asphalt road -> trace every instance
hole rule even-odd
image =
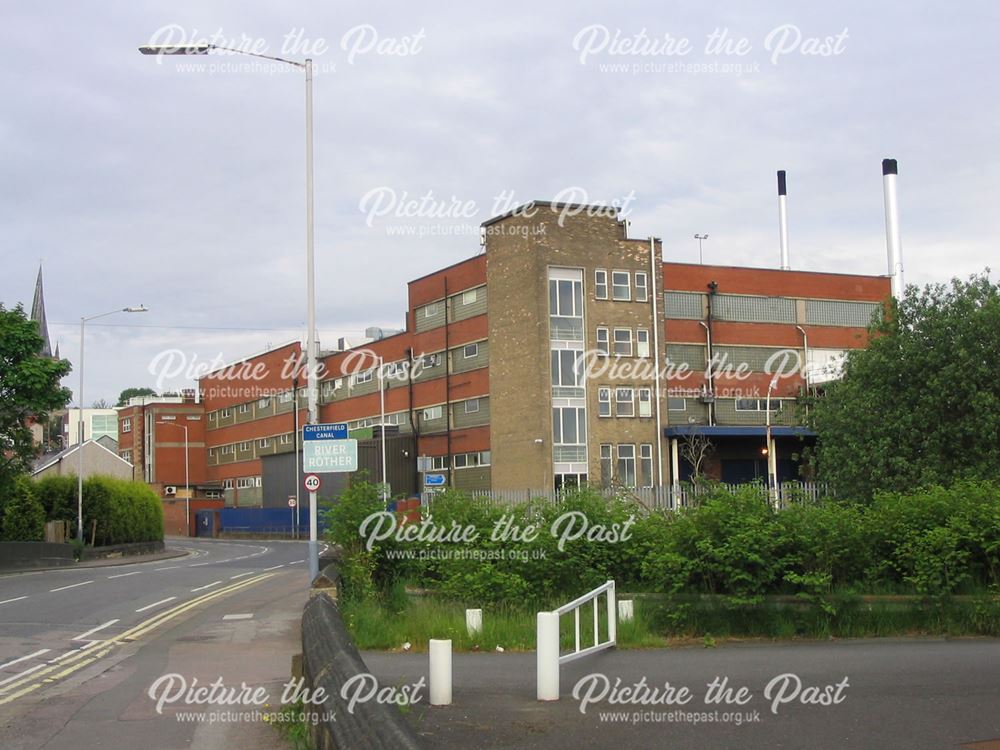
[[[203,667],[229,681],[270,682],[290,675],[290,657],[297,649],[298,623],[308,587],[307,545],[303,542],[237,541],[184,539],[168,541],[168,547],[186,550],[185,557],[120,565],[20,573],[0,577],[0,748],[123,747],[124,730],[137,734],[146,748],[191,747],[198,731],[204,747],[229,747],[219,736],[156,714],[144,692],[170,662],[178,662],[177,673],[210,677]],[[103,700],[108,706],[91,711],[85,740],[72,725],[86,707],[98,707]],[[265,725],[264,746],[274,745],[275,734]],[[260,733],[262,727],[242,726],[226,730]],[[137,721],[125,725],[120,718],[132,713]],[[159,726],[154,732],[142,726],[150,721]]]
[[[1000,640],[885,639],[832,642],[736,645],[712,649],[696,648],[608,651],[565,664],[561,673],[561,700],[547,704],[534,701],[534,653],[466,653],[453,655],[453,706],[433,708],[418,703],[405,715],[430,748],[634,748],[901,748],[976,748],[982,750],[1000,749]],[[383,685],[411,683],[428,673],[428,655],[365,652],[365,661]],[[664,685],[689,688],[693,698],[685,705],[666,705]],[[731,691],[718,703],[706,704],[707,684],[726,677]],[[640,692],[623,692],[642,680],[658,694],[645,693],[650,703],[637,702]],[[842,698],[831,705],[803,703],[803,697]],[[774,684],[767,698],[767,683],[788,673],[797,676]],[[737,703],[739,687],[746,687],[750,696],[743,705]],[[584,705],[579,697],[589,694],[593,700]],[[619,701],[611,701],[616,683]],[[848,681],[838,695],[836,684]],[[783,696],[772,712],[774,698]],[[576,684],[583,685],[573,698]]]

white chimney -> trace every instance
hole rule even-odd
[[[883,159],[882,165],[885,211],[887,257],[888,273],[891,278],[891,287],[893,297],[898,300],[902,298],[904,291],[904,282],[901,240],[900,236],[897,194],[897,178],[898,168],[896,159]]]
[[[786,172],[782,170],[777,171],[778,195],[779,237],[780,244],[781,266],[781,270],[790,270],[788,240],[787,206],[786,183]]]

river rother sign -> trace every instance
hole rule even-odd
[[[357,440],[347,438],[347,426],[342,423],[307,425],[303,427],[303,471],[309,473],[333,473],[357,471],[358,463]]]

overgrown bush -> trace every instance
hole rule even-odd
[[[5,541],[40,541],[44,539],[45,514],[44,508],[35,495],[35,489],[30,481],[25,477],[18,477],[13,481],[11,489],[3,504],[2,521],[0,525],[0,537]]]

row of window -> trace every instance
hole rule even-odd
[[[805,299],[804,318],[796,307],[799,298],[730,294],[718,294],[713,297],[713,317],[718,320],[740,322],[802,324],[834,326],[867,327],[881,311],[881,305],[875,302],[840,300]],[[704,319],[707,311],[707,295],[701,292],[668,291],[664,293],[664,316],[669,319]]]
[[[600,465],[602,485],[606,486],[615,483],[628,487],[652,487],[654,482],[653,469],[653,444],[638,444],[638,455],[636,444],[600,444]]]
[[[597,327],[596,332],[596,347],[599,354],[621,356],[646,358],[650,357],[650,337],[648,329],[634,329],[634,348],[633,344],[633,329],[627,328],[617,328]]]
[[[609,272],[605,269],[595,269],[595,298],[599,300],[628,301],[648,302],[648,275],[644,272],[633,272],[618,270],[611,270],[609,283]]]
[[[481,451],[479,452],[473,452],[456,454],[452,457],[455,469],[491,466],[491,451]],[[431,471],[443,471],[448,469],[448,456],[434,456],[429,458],[431,459]]]
[[[257,447],[262,449],[270,447],[272,444],[283,445],[289,445],[293,443],[294,437],[293,433],[285,433],[280,435],[260,438],[255,440],[238,442],[209,448],[208,453],[209,457],[213,457],[216,455],[230,455],[236,453],[244,453],[250,451],[253,443],[257,442]]]
[[[235,489],[247,489],[262,486],[262,478],[259,476],[254,476],[252,477],[244,477],[235,479]],[[230,490],[234,488],[234,479],[231,478],[223,480],[223,490]]]
[[[444,300],[434,302],[430,303],[421,308],[423,317],[428,318],[432,318],[440,315],[443,311]],[[462,292],[461,295],[461,305],[472,305],[478,301],[481,288],[467,290]]]
[[[652,393],[652,388],[614,387],[603,386],[598,388],[598,417],[649,417],[653,416]]]

